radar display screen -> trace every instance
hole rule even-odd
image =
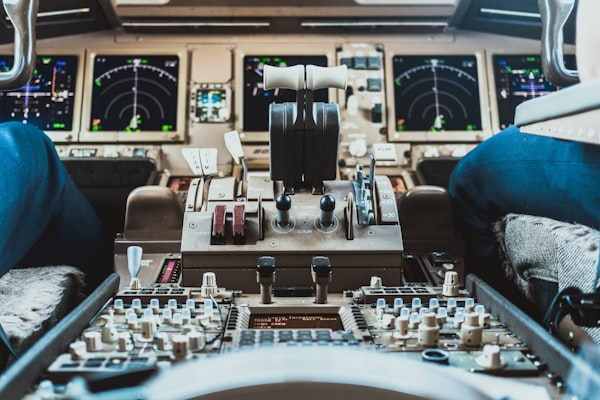
[[[177,115],[179,56],[172,55],[96,55],[93,60],[93,85],[91,103],[90,125],[89,129],[93,132],[109,131],[128,132],[147,132],[154,131],[169,132],[177,130]]]
[[[482,129],[477,64],[477,58],[473,55],[423,56],[402,56],[398,55],[393,57],[394,94],[395,106],[395,132],[414,131],[432,131],[436,132],[455,131],[476,131]]]
[[[287,67],[297,65],[313,65],[327,67],[328,61],[326,56],[314,55],[316,56],[244,56],[244,72],[243,70],[244,82],[243,107],[243,130],[253,132],[268,131],[269,119],[268,111],[270,103],[275,102],[279,103],[296,101],[296,91],[288,89],[275,89],[264,92],[263,85],[263,71],[264,65],[268,65],[280,67]],[[328,102],[328,89],[319,89],[314,92],[314,102]]]
[[[497,100],[499,125],[500,129],[504,129],[513,124],[516,107],[521,103],[527,100],[549,94],[559,89],[548,81],[545,77],[541,69],[541,61],[539,55],[493,55],[493,64],[495,84],[496,91],[495,95]],[[574,55],[564,55],[567,67],[574,69],[575,59]]]
[[[38,55],[36,59],[36,66],[31,80],[21,89],[6,91],[0,91],[0,121],[17,121],[27,124],[32,124],[45,131],[63,131],[67,132],[73,130],[74,101],[77,71],[78,67],[78,56],[74,55],[59,56],[52,56]],[[13,56],[0,56],[0,70],[8,72],[11,68],[13,63]]]
[[[343,330],[343,325],[339,314],[297,314],[288,313],[284,314],[251,314],[248,329],[330,329],[334,331]]]

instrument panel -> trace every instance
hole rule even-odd
[[[38,124],[56,142],[60,155],[130,156],[106,147],[120,143],[160,146],[157,164],[177,175],[189,175],[191,171],[181,153],[183,147],[217,148],[217,175],[226,177],[234,172],[232,158],[224,144],[223,133],[238,130],[250,170],[269,170],[269,128],[268,107],[271,102],[295,101],[295,93],[288,89],[262,90],[262,66],[267,65],[290,66],[298,64],[325,66],[347,65],[348,69],[347,89],[320,89],[315,92],[315,102],[337,102],[340,106],[340,140],[338,162],[342,178],[352,173],[354,166],[368,164],[372,149],[384,147],[391,157],[377,162],[387,176],[399,176],[403,169],[416,167],[418,158],[443,156],[460,157],[476,144],[512,123],[514,109],[520,101],[556,90],[539,72],[539,45],[532,40],[458,32],[430,35],[407,34],[394,36],[378,35],[335,36],[303,35],[216,37],[162,36],[141,36],[101,33],[40,41],[37,73],[31,83],[20,90],[0,95],[0,115],[3,120],[15,120]],[[11,56],[0,56],[0,67],[10,68]],[[46,91],[42,85],[58,86]],[[8,49],[0,48],[0,53],[9,53]]]

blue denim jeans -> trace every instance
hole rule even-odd
[[[466,242],[465,264],[470,272],[475,272],[482,277],[498,277],[499,264],[498,247],[492,228],[493,224],[508,213],[526,214],[551,218],[560,221],[583,224],[600,230],[600,146],[571,141],[566,141],[522,133],[514,125],[484,141],[459,162],[451,176],[449,191],[454,203],[457,224]]]
[[[19,123],[1,123],[0,128],[0,220],[0,252],[2,259],[0,266],[0,277],[12,268],[45,265],[75,265],[85,272],[89,286],[95,285],[112,270],[112,244],[93,208],[76,186],[64,168],[50,139],[37,128]]]

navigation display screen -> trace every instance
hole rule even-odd
[[[515,108],[521,103],[530,99],[546,95],[559,89],[548,81],[542,73],[540,55],[492,55],[496,93],[495,94],[498,106],[498,116],[500,129],[504,129],[514,123]],[[575,69],[575,56],[571,55],[565,55],[566,66],[571,69]]]
[[[476,131],[482,129],[477,59],[475,55],[431,55],[427,56],[415,55],[395,55],[392,60],[393,64],[395,115],[395,132],[414,131],[432,131],[436,132],[455,131]]]
[[[32,124],[45,131],[71,131],[73,127],[75,87],[77,78],[78,62],[78,56],[74,55],[38,55],[36,59],[36,66],[31,80],[23,87],[16,90],[0,91],[0,121],[17,121],[27,124]],[[13,56],[0,56],[0,70],[8,72],[11,68],[13,63]]]
[[[169,132],[177,130],[179,56],[173,55],[96,55],[93,60],[93,85],[91,101],[91,109],[89,130],[93,132],[109,131],[128,132],[141,132],[154,131]]]
[[[296,91],[288,89],[275,89],[264,92],[263,85],[263,71],[264,65],[268,65],[282,67],[287,67],[297,65],[314,65],[328,67],[328,61],[326,56],[303,56],[299,55],[289,56],[255,56],[251,55],[244,57],[243,76],[244,80],[243,101],[243,131],[257,132],[268,131],[269,117],[268,112],[270,103],[275,102],[281,103],[286,102],[295,102],[296,98]],[[314,102],[328,102],[328,89],[319,89],[314,92]]]

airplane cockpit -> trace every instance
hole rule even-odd
[[[487,266],[472,262],[469,234],[464,234],[451,183],[460,161],[505,130],[518,127],[522,134],[597,147],[600,135],[594,126],[599,86],[579,69],[576,51],[577,10],[585,0],[324,0],[284,1],[262,0],[2,0],[0,31],[0,128],[7,123],[40,129],[49,139],[61,165],[98,216],[111,239],[110,273],[90,289],[74,266],[40,265],[10,269],[0,280],[0,308],[0,399],[256,399],[260,398],[319,399],[589,399],[598,396],[599,298],[596,294],[600,232],[595,221],[558,221],[535,206],[503,215],[489,230],[500,254],[493,254],[503,272],[486,276]],[[552,295],[537,297],[540,282]]]

